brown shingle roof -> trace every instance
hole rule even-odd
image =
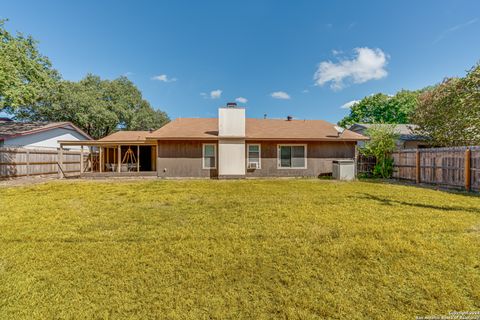
[[[322,120],[294,120],[258,119],[246,118],[246,139],[273,140],[362,140],[369,139],[362,135],[346,130],[340,135],[334,125]],[[215,140],[218,139],[218,118],[179,118],[167,124],[161,128],[148,135],[148,139],[211,139]]]
[[[144,141],[146,140],[146,136],[150,134],[150,132],[148,131],[119,131],[111,134],[98,140],[99,141],[109,142],[112,141]]]

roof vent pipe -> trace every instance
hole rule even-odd
[[[345,130],[346,129],[335,125],[334,127],[337,132],[337,136],[340,136]]]

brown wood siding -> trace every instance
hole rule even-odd
[[[217,177],[218,175],[216,169],[202,169],[202,149],[203,143],[217,144],[217,141],[158,141],[158,153],[157,166],[158,176],[166,178],[185,177]],[[217,169],[218,167],[218,144],[217,146]]]
[[[317,177],[323,174],[327,174],[332,172],[332,161],[336,159],[354,159],[355,155],[355,142],[307,142],[297,141],[293,142],[277,141],[247,141],[246,144],[261,144],[261,169],[254,169],[256,170],[247,169],[246,177],[292,177],[296,176],[301,177]],[[278,163],[277,158],[277,148],[278,144],[307,144],[307,169],[280,169],[277,167]]]
[[[246,173],[246,177],[290,177],[294,176],[317,177],[322,174],[327,174],[332,172],[332,161],[336,159],[354,159],[355,155],[355,142],[307,142],[297,141],[293,142],[277,141],[252,141],[246,140],[246,148],[249,143],[261,145],[261,169],[252,170],[248,169]],[[202,147],[203,143],[217,143],[210,141],[158,141],[158,159],[157,163],[158,173],[159,177],[218,177],[216,169],[202,169]],[[277,144],[307,144],[307,169],[277,169]],[[218,145],[217,147],[217,167],[218,169]]]

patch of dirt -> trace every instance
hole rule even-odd
[[[0,188],[5,187],[9,187],[22,186],[38,184],[46,183],[52,181],[57,180],[59,179],[55,176],[48,177],[46,176],[34,176],[30,177],[15,178],[7,179],[0,179]]]

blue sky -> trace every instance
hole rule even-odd
[[[0,17],[9,19],[7,29],[33,35],[39,42],[40,51],[49,57],[65,79],[78,80],[90,72],[111,79],[125,74],[136,84],[154,107],[164,110],[172,117],[215,117],[219,106],[238,98],[247,109],[247,116],[277,118],[291,115],[300,119],[324,119],[335,123],[349,111],[341,105],[376,92],[392,94],[401,89],[416,89],[439,82],[446,76],[461,76],[480,59],[480,1],[191,1],[18,1],[3,1],[0,5]]]

